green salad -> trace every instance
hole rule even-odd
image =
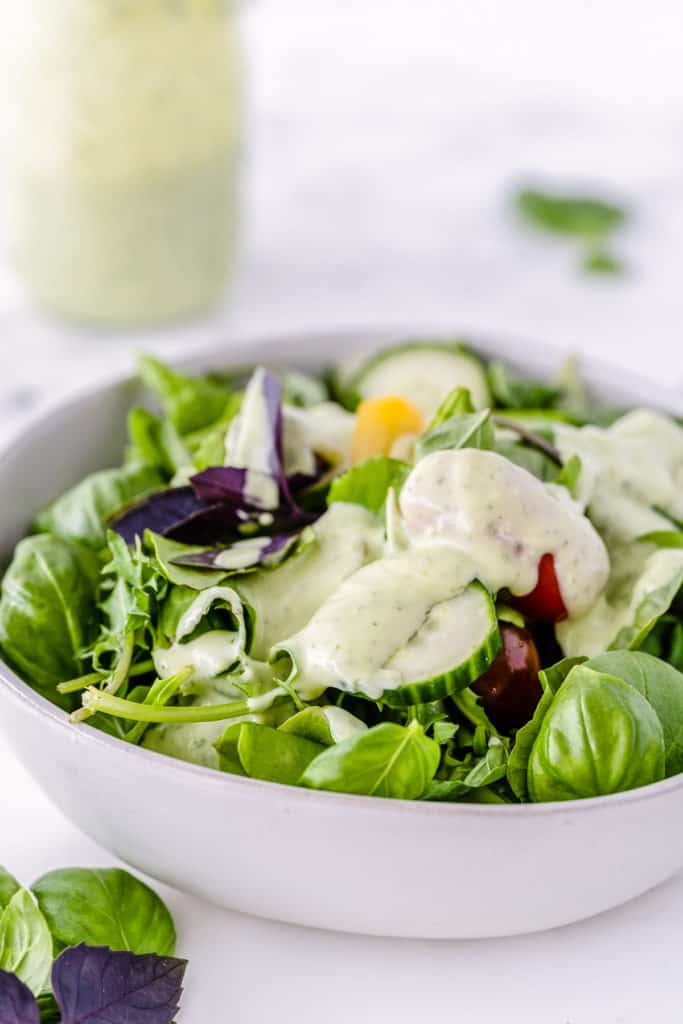
[[[144,356],[139,367],[151,405],[130,410],[123,465],[88,476],[44,509],[16,550],[2,582],[0,645],[4,659],[27,683],[69,714],[75,728],[95,727],[125,742],[222,772],[313,789],[408,799],[504,803],[556,801],[612,794],[683,772],[683,429],[675,418],[647,409],[613,409],[593,401],[570,365],[551,383],[526,378],[499,361],[489,362],[462,342],[417,341],[343,362],[321,377],[265,366],[192,378]]]

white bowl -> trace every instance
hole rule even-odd
[[[34,778],[65,815],[106,848],[145,873],[225,907],[298,924],[385,936],[462,938],[510,935],[563,925],[616,906],[665,880],[683,865],[683,776],[620,795],[548,805],[492,806],[428,804],[313,792],[214,772],[127,745],[85,726],[76,727],[0,662],[0,724],[15,751]],[[89,471],[120,462],[127,410],[139,394],[136,382],[121,380],[72,400],[43,416],[0,458],[0,549],[6,558],[38,508]],[[185,362],[197,368],[255,360],[318,367],[368,340],[366,333],[356,332],[217,349]],[[639,401],[639,385],[615,371],[588,365],[589,379],[612,401]],[[548,371],[555,360],[550,352],[509,343],[484,344],[486,350],[514,356],[533,371]],[[651,404],[649,389],[640,386],[640,401]]]

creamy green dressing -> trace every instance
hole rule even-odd
[[[377,700],[385,689],[396,689],[405,681],[400,667],[389,664],[393,656],[410,641],[424,623],[434,606],[460,594],[473,577],[474,567],[458,550],[445,544],[432,543],[372,562],[351,575],[322,603],[304,628],[274,647],[273,658],[288,655],[293,665],[292,681],[299,691],[312,687],[332,687],[351,692],[359,692]],[[471,624],[465,614],[461,626],[462,635],[472,636]]]
[[[246,470],[245,495],[251,503],[264,510],[277,509],[279,502],[279,486],[272,474],[273,468],[270,463],[271,449],[269,442],[272,434],[269,409],[265,398],[264,385],[265,370],[259,366],[253,374],[245,391],[240,412],[232,421],[225,437],[225,465]]]
[[[563,488],[549,488],[525,470],[493,452],[474,449],[436,452],[421,460],[411,472],[401,492],[400,505],[410,539],[422,552],[425,544],[437,539],[454,547],[473,567],[472,578],[478,577],[493,594],[505,587],[518,596],[529,593],[537,583],[539,562],[544,554],[553,554],[555,569],[564,603],[571,617],[579,616],[590,607],[606,584],[609,573],[609,558],[604,544],[596,530]]]
[[[628,585],[623,580],[614,599],[607,593],[603,593],[584,616],[557,624],[556,629],[557,638],[566,656],[594,656],[610,648],[622,628],[635,624],[638,611],[652,594],[671,585],[673,591],[671,598],[680,586],[683,579],[683,550],[661,550],[653,552],[645,558],[642,569]]]
[[[313,525],[316,540],[275,570],[263,570],[240,578],[235,585],[241,596],[254,610],[256,617],[255,635],[251,652],[255,658],[266,660],[273,645],[302,628],[320,606],[344,580],[362,566],[381,556],[383,539],[381,526],[373,515],[362,507],[345,503],[336,503]]]
[[[15,100],[16,122],[11,153],[13,194],[11,227],[20,268],[38,300],[74,318],[128,323],[154,321],[193,312],[215,302],[224,287],[234,249],[239,155],[240,67],[233,11],[224,0],[27,0],[29,28]]]
[[[331,738],[334,743],[339,743],[351,738],[359,733],[367,731],[367,725],[351,713],[342,708],[333,706],[327,706],[320,709],[328,724]]]
[[[630,541],[649,531],[671,529],[671,521],[667,516],[680,520],[683,516],[683,430],[669,417],[647,410],[635,410],[628,413],[608,428],[588,427],[578,429],[559,423],[555,428],[556,443],[564,460],[576,454],[581,459],[580,498],[601,532],[613,542]]]

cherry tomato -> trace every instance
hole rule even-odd
[[[513,599],[514,605],[527,619],[557,622],[566,618],[568,613],[563,600],[556,574],[553,554],[544,554],[539,562],[537,583],[534,589],[527,594]]]
[[[484,708],[494,725],[503,732],[519,728],[531,719],[542,692],[538,676],[540,668],[540,659],[533,637],[529,631],[503,622],[501,628],[502,650],[484,675],[470,687],[481,697]]]

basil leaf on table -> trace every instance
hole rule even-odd
[[[0,969],[17,975],[35,994],[39,994],[44,988],[48,978],[51,965],[53,948],[51,935],[46,920],[27,889],[20,889],[11,899],[0,917]]]
[[[80,652],[92,641],[95,628],[95,604],[99,562],[95,553],[82,545],[45,534],[24,539],[17,545],[12,562],[2,582],[2,596],[0,600],[0,647],[6,660],[35,688],[45,693],[53,703],[68,707],[70,700],[60,698],[54,684],[81,674]]]
[[[586,661],[586,668],[615,676],[632,686],[647,700],[657,714],[663,731],[666,761],[666,776],[673,776],[683,771],[683,674],[665,662],[641,651],[610,651]]]
[[[416,720],[405,727],[392,723],[383,723],[325,750],[308,766],[301,779],[301,783],[309,788],[400,799],[418,799],[434,777],[440,761],[440,747],[435,741],[427,737],[422,727]]]
[[[532,226],[547,232],[576,239],[583,244],[583,268],[586,272],[617,273],[623,269],[620,262],[606,248],[611,235],[626,222],[626,211],[621,207],[597,197],[574,195],[560,195],[529,188],[520,190],[516,197],[517,210]]]
[[[529,759],[528,770],[528,789],[532,801],[539,802],[584,798],[621,792],[658,781],[665,776],[665,747],[662,726],[653,708],[636,689],[617,677],[578,664],[569,673],[542,722]]]
[[[164,903],[151,888],[124,870],[68,868],[47,873],[35,882],[32,888],[58,949],[82,942],[92,946],[106,946],[114,950],[126,950],[136,953],[155,953],[168,956],[174,952],[176,936],[172,918]]]
[[[333,481],[328,494],[328,505],[338,502],[345,502],[361,505],[376,513],[380,513],[384,507],[388,493],[391,488],[400,488],[411,470],[407,463],[383,455],[379,455],[365,460]]]
[[[0,866],[0,913],[3,911],[14,895],[18,892],[21,887],[19,883],[4,867]]]
[[[38,1004],[31,990],[14,974],[0,969],[0,1024],[41,1024],[41,1016]],[[55,1023],[59,1024],[59,1017]]]
[[[298,783],[306,767],[325,749],[322,744],[292,733],[283,732],[272,727],[252,722],[241,722],[230,725],[215,745],[219,756],[220,770],[263,780],[293,785]]]
[[[125,951],[113,951],[105,947],[94,948],[80,944],[64,951],[55,962],[52,972],[52,986],[55,998],[61,1012],[61,1024],[143,1024],[171,1024],[179,1007],[186,961],[152,954],[138,955]]]
[[[165,481],[158,470],[151,466],[132,465],[121,469],[110,469],[91,474],[60,497],[36,517],[35,525],[36,531],[54,534],[68,540],[75,540],[96,548],[102,548],[106,542],[106,526],[108,519],[125,506],[162,486]]]
[[[221,417],[234,398],[231,388],[206,376],[188,376],[170,368],[161,361],[149,355],[142,355],[138,361],[138,368],[144,384],[161,400],[165,414],[181,436],[193,433],[211,425]]]

